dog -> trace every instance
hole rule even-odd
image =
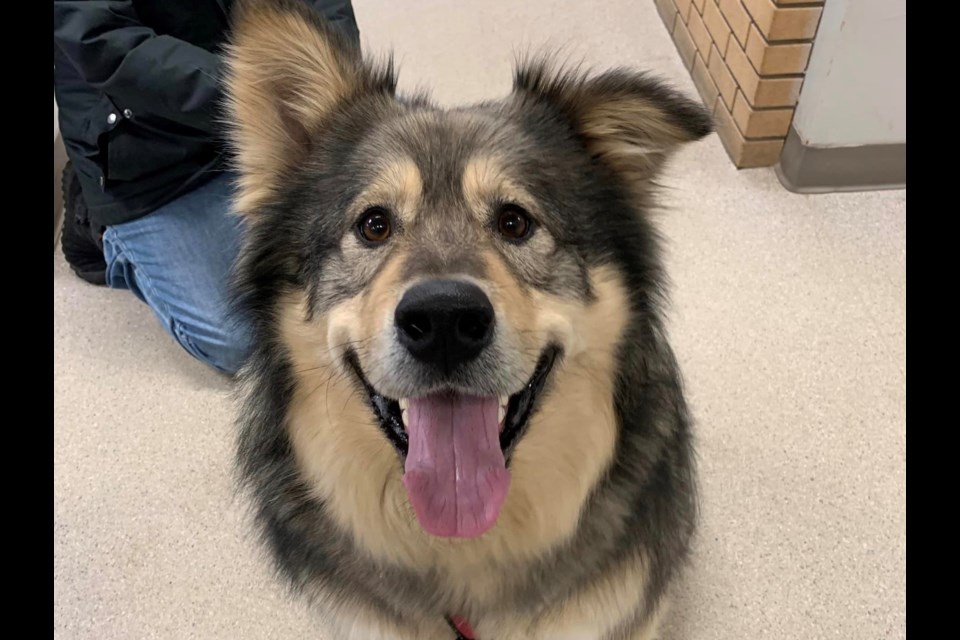
[[[546,57],[520,62],[510,96],[467,108],[440,109],[424,95],[398,96],[392,61],[373,62],[298,0],[243,2],[235,19],[227,57],[227,117],[238,176],[236,205],[248,228],[236,269],[237,301],[254,325],[255,350],[239,377],[238,476],[251,498],[257,525],[281,575],[319,609],[330,639],[562,639],[647,640],[655,638],[671,585],[685,564],[698,517],[692,426],[678,367],[664,331],[665,277],[657,231],[651,221],[660,170],[673,151],[712,132],[711,118],[699,104],[646,74],[621,69],[597,75],[554,68]]]

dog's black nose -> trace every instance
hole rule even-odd
[[[433,365],[448,373],[476,357],[492,340],[495,316],[491,301],[478,286],[467,282],[454,280],[432,280],[414,286],[405,293],[395,311],[395,321],[400,343],[419,361]]]

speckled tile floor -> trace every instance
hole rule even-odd
[[[716,136],[679,154],[667,176],[669,209],[659,219],[670,245],[669,264],[674,282],[671,330],[698,422],[704,511],[693,567],[682,583],[663,640],[872,640],[905,637],[906,192],[805,196],[787,193],[770,170],[737,172],[727,160]],[[231,410],[228,382],[191,360],[165,335],[147,309],[127,293],[89,287],[72,276],[59,255],[54,256],[55,439],[54,632],[57,639],[259,639],[318,638],[310,613],[274,580],[252,536],[231,484]],[[401,87],[430,86],[445,105],[505,94],[514,51],[548,45],[599,67],[627,64],[651,69],[694,91],[651,0],[596,3],[494,0],[486,2],[354,0],[365,47],[374,52],[394,48],[401,66]]]

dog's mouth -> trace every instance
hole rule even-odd
[[[416,398],[393,399],[378,393],[364,376],[355,352],[347,353],[346,363],[354,372],[367,394],[380,428],[400,454],[405,470],[403,481],[415,513],[422,527],[430,534],[445,537],[475,537],[487,531],[495,524],[510,485],[509,458],[526,431],[531,417],[536,411],[539,397],[561,352],[558,346],[550,346],[544,350],[531,377],[520,391],[508,396],[481,396],[450,390],[435,392]]]

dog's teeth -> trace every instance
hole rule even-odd
[[[503,422],[505,418],[506,410],[506,408],[502,405],[498,407],[498,424],[504,423]]]
[[[499,402],[500,406],[505,407],[508,405],[509,401],[509,396],[507,395],[501,395],[499,398]]]
[[[402,411],[406,411],[408,409],[409,405],[409,399],[405,398],[401,398],[399,401],[399,405]]]
[[[407,426],[408,422],[408,411],[405,407],[401,412],[402,421],[405,427]]]

